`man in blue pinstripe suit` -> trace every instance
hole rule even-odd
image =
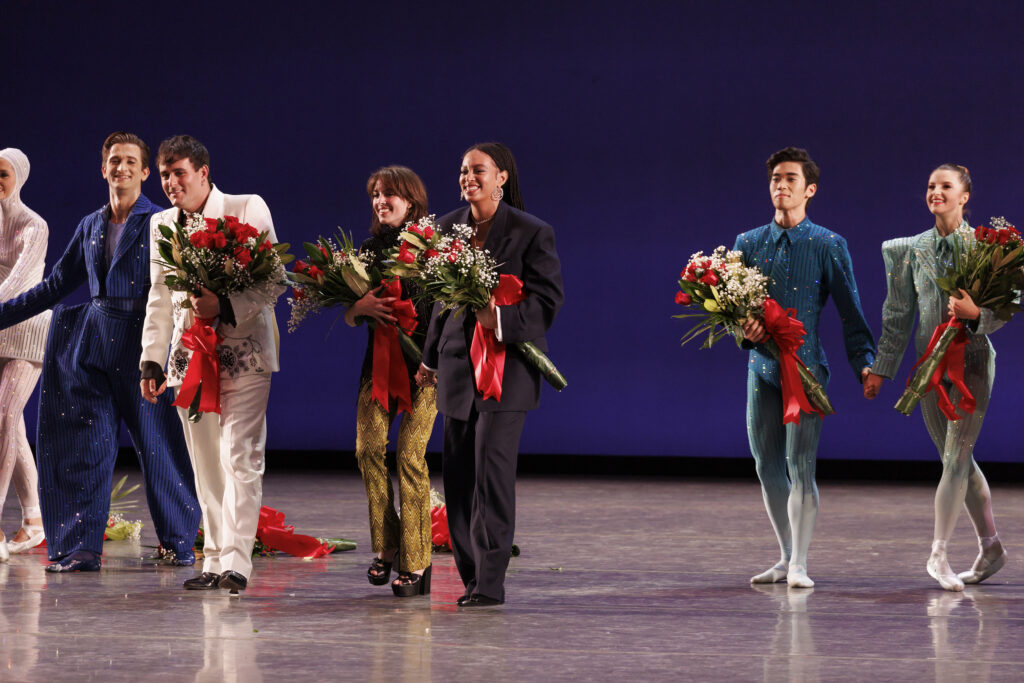
[[[734,249],[742,252],[745,265],[758,267],[770,277],[769,295],[785,309],[794,309],[807,332],[797,355],[824,386],[829,381],[829,367],[817,333],[820,314],[830,295],[841,316],[844,342],[849,363],[861,382],[875,358],[875,342],[861,307],[846,241],[839,235],[811,222],[806,215],[807,206],[817,190],[819,168],[804,149],[788,147],[770,156],[767,165],[775,214],[772,223],[738,235]],[[807,553],[818,509],[818,493],[815,480],[816,453],[823,419],[817,414],[801,414],[798,424],[783,424],[783,408],[778,363],[764,346],[757,343],[750,352],[748,370],[747,428],[748,438],[761,483],[765,504],[781,550],[781,560],[771,568],[751,578],[751,583],[772,583],[786,581],[792,587],[807,588],[814,586],[806,571]],[[750,321],[744,329],[748,342],[764,342],[767,336],[760,321]]]
[[[102,151],[102,174],[109,184],[109,204],[82,219],[67,249],[44,281],[15,299],[0,303],[0,328],[5,328],[55,305],[44,355],[37,444],[41,507],[52,572],[95,571],[101,568],[100,556],[108,518],[113,469],[119,445],[119,427],[123,419],[142,465],[150,513],[168,564],[193,565],[193,548],[200,517],[192,470],[183,434],[169,396],[152,405],[139,397],[139,353],[146,302],[150,286],[149,218],[161,210],[141,194],[142,182],[148,177],[149,148],[132,133],[114,132],[105,140]],[[56,304],[86,282],[92,299],[87,303],[66,307]]]

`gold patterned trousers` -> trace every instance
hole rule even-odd
[[[400,547],[400,567],[406,571],[417,571],[431,564],[430,482],[425,453],[437,411],[435,403],[436,387],[416,387],[412,394],[412,414],[402,413],[397,442],[397,460],[400,500],[400,515],[395,510],[393,489],[386,461],[388,433],[395,416],[395,401],[390,401],[390,410],[386,410],[372,398],[372,382],[365,382],[358,395],[356,456],[367,493],[372,548],[375,553]]]

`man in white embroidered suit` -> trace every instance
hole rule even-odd
[[[192,462],[204,525],[204,561],[202,574],[184,582],[183,588],[197,590],[225,588],[235,592],[246,587],[252,568],[251,556],[261,503],[266,437],[266,412],[272,372],[279,370],[278,335],[272,306],[285,287],[256,287],[222,298],[204,288],[200,296],[170,291],[164,283],[164,269],[155,263],[151,267],[152,286],[146,308],[141,359],[143,397],[152,402],[168,385],[181,386],[192,352],[182,344],[182,334],[193,324],[195,317],[216,318],[216,330],[224,340],[216,347],[220,363],[220,390],[221,414],[207,413],[197,422],[189,422],[186,409],[178,408]],[[151,254],[156,254],[157,225],[233,216],[261,232],[269,231],[269,241],[277,242],[268,205],[257,195],[226,195],[210,184],[209,153],[197,139],[181,134],[163,141],[157,155],[162,187],[174,208],[154,215],[151,222]],[[192,310],[180,306],[191,295]]]

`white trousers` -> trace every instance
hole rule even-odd
[[[260,374],[220,380],[221,415],[205,414],[198,423],[188,422],[186,409],[178,408],[195,476],[196,489],[202,513],[204,533],[204,572],[222,573],[230,569],[248,578],[252,570],[252,554],[262,497],[262,478],[265,468],[266,430],[266,412],[270,388],[270,374]]]

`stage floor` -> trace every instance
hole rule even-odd
[[[453,606],[462,589],[449,554],[434,555],[434,591],[429,598],[400,599],[364,579],[370,554],[364,491],[356,474],[272,473],[265,478],[265,504],[284,512],[299,533],[352,537],[360,548],[309,562],[285,556],[257,559],[250,589],[235,598],[223,591],[186,593],[179,585],[194,569],[156,567],[139,560],[149,549],[127,542],[108,543],[99,574],[47,575],[44,551],[16,556],[0,570],[0,680],[149,680],[257,681],[262,679],[392,681],[781,680],[1021,680],[1024,650],[1024,487],[992,487],[999,529],[1011,556],[1005,568],[989,581],[959,594],[942,591],[924,571],[932,533],[931,486],[821,482],[822,505],[808,567],[818,585],[807,591],[781,585],[751,587],[748,577],[774,563],[778,553],[756,483],[725,481],[531,477],[520,479],[517,542],[523,553],[511,561],[505,606],[471,611]],[[968,569],[976,554],[973,531],[964,513],[950,547],[955,570]],[[13,490],[3,514],[3,530],[12,535],[19,512]],[[143,505],[134,516],[144,520],[143,544],[156,543]]]

